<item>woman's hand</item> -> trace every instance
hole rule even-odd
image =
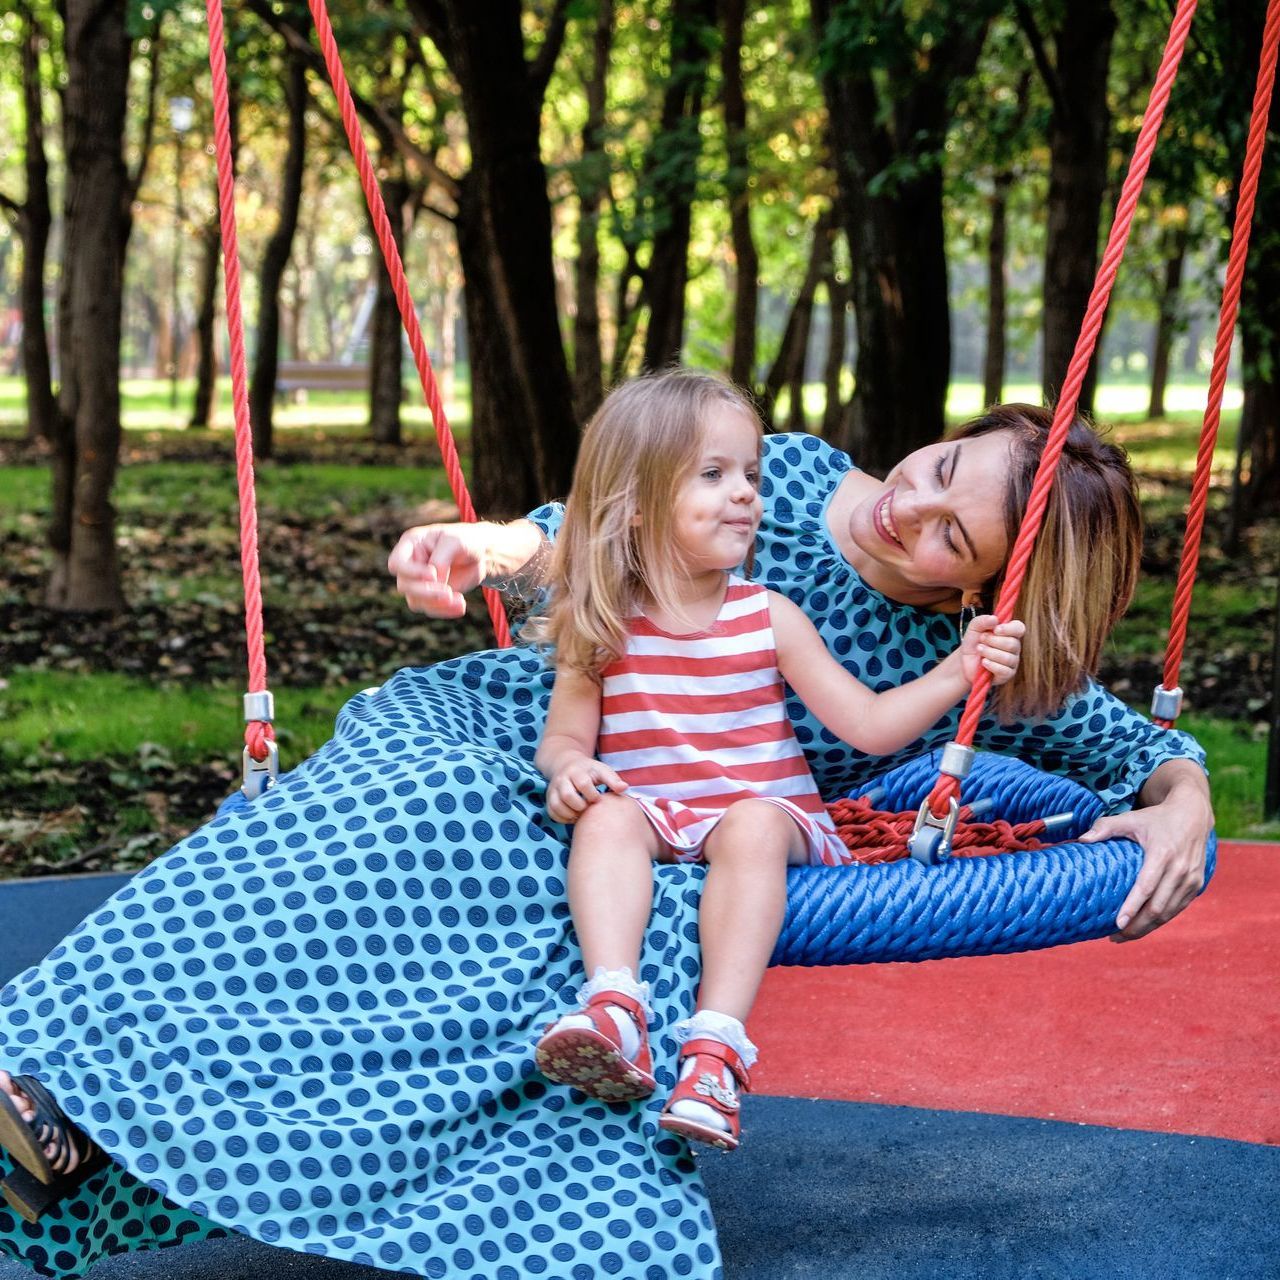
[[[387,570],[396,577],[396,588],[404,597],[410,609],[437,618],[459,618],[467,611],[464,593],[478,587],[487,572],[485,552],[488,540],[487,525],[456,523],[418,526],[404,532],[389,557]]]
[[[964,633],[960,650],[964,676],[970,684],[976,679],[980,669],[985,668],[991,675],[993,685],[1002,685],[1012,679],[1019,665],[1025,624],[1018,619],[1000,625],[995,615],[982,615],[973,619]]]
[[[566,755],[559,761],[547,784],[547,809],[550,816],[557,821],[570,824],[576,821],[589,806],[602,798],[598,787],[603,786],[613,793],[620,794],[626,791],[628,785],[612,769],[586,754]]]
[[[1112,941],[1123,942],[1139,939],[1173,918],[1193,900],[1204,885],[1206,846],[1213,819],[1206,776],[1195,763],[1185,760],[1169,760],[1155,770],[1138,797],[1145,805],[1125,813],[1101,817],[1079,838],[1087,843],[1120,837],[1135,840],[1142,848],[1145,856],[1137,878],[1118,913]]]

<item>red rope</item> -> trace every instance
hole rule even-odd
[[[863,797],[838,800],[827,806],[839,836],[858,864],[871,865],[899,860],[908,856],[907,842],[915,825],[916,811],[890,813],[877,810]],[[1013,824],[1003,820],[981,821],[973,819],[969,809],[963,807],[950,848],[951,857],[967,857],[1045,848],[1046,842],[1038,838],[1045,830],[1042,819]]]
[[[1034,543],[1040,529],[1055,471],[1076,413],[1080,391],[1100,333],[1109,297],[1126,247],[1130,228],[1198,0],[1180,0],[1149,101],[1077,342],[1064,381],[1019,534],[1013,547],[995,614],[1002,623],[1012,620]],[[991,683],[990,673],[981,668],[964,709],[956,740],[966,746],[971,746]],[[959,780],[941,774],[929,796],[930,811],[941,818],[951,797],[959,797]]]
[[[237,478],[240,501],[240,535],[250,693],[265,691],[267,680],[263,630],[261,581],[258,551],[256,503],[241,302],[233,162],[231,149],[229,97],[221,0],[206,0],[213,95],[219,207],[224,261],[224,284],[230,353],[235,429]],[[269,722],[255,721],[246,724],[245,742],[252,758],[260,762],[266,759],[273,731]]]
[[[361,129],[324,0],[308,0],[327,68],[340,108],[342,121],[354,159],[411,348],[425,398],[433,420],[448,480],[463,521],[474,522],[476,517],[419,322],[410,294],[399,249],[396,245],[377,178]],[[485,597],[498,645],[505,648],[512,642],[500,593],[486,588]]]
[[[1185,643],[1222,404],[1247,255],[1275,79],[1277,52],[1280,48],[1280,0],[1269,0],[1261,55],[1220,314],[1209,389],[1187,519],[1187,529],[1176,589],[1162,682],[1164,688],[1171,691],[1177,687]],[[1173,719],[1156,719],[1163,727],[1172,728]]]

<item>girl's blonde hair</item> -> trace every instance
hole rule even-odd
[[[1003,721],[1054,714],[1096,672],[1106,638],[1133,598],[1142,554],[1142,518],[1133,474],[1123,449],[1102,439],[1088,421],[1078,416],[1072,425],[1057,468],[1037,540],[1027,567],[1017,612],[1027,627],[1016,677],[993,692],[993,709]],[[961,427],[953,439],[973,438],[1000,431],[1010,434],[1010,468],[1003,513],[1010,550],[1019,531],[1052,421],[1052,410],[1026,404],[1001,404]],[[986,604],[993,604],[1006,577],[1003,567],[986,586]]]
[[[583,436],[562,526],[557,536],[548,581],[550,596],[547,611],[526,624],[526,636],[553,648],[555,664],[596,676],[625,650],[627,618],[635,616],[645,598],[679,617],[680,569],[675,547],[674,512],[677,491],[699,460],[708,413],[714,405],[725,405],[742,413],[762,435],[760,418],[747,395],[720,377],[699,371],[675,369],[632,379],[612,391],[594,415]]]

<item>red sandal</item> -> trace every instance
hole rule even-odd
[[[536,1063],[543,1075],[555,1082],[573,1086],[592,1097],[609,1102],[633,1101],[646,1097],[656,1088],[648,1039],[645,1010],[638,1001],[616,990],[603,990],[592,995],[582,1012],[592,1022],[592,1027],[561,1027],[562,1018],[549,1025],[536,1047]],[[608,1006],[616,1006],[632,1018],[639,1033],[639,1046],[633,1059],[628,1059],[623,1051],[618,1027],[606,1010]]]
[[[681,1072],[679,1080],[667,1101],[658,1122],[661,1127],[691,1140],[712,1145],[730,1152],[739,1146],[740,1128],[740,1098],[733,1088],[724,1084],[724,1070],[726,1066],[741,1091],[749,1090],[749,1075],[740,1055],[732,1048],[717,1040],[702,1038],[688,1041],[680,1051]],[[672,1105],[681,1101],[691,1101],[710,1107],[724,1118],[728,1127],[727,1131],[709,1124],[671,1113]],[[684,1059],[695,1058],[693,1068],[686,1074],[683,1070]]]

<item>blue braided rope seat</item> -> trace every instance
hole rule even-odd
[[[1141,866],[1140,846],[1126,839],[1084,844],[1071,838],[1087,830],[1103,807],[1096,796],[1073,781],[1044,773],[1015,759],[980,753],[963,789],[963,803],[990,797],[995,808],[983,817],[1019,822],[1071,810],[1075,815],[1062,842],[1039,851],[950,859],[932,868],[911,860],[856,868],[797,868],[790,870],[788,912],[771,964],[817,966],[918,960],[1030,950],[1103,937],[1113,932],[1116,915]],[[934,752],[895,769],[852,794],[885,788],[877,807],[887,811],[914,810],[935,784],[940,753]],[[1210,834],[1206,862],[1206,885],[1215,867],[1216,835]]]

